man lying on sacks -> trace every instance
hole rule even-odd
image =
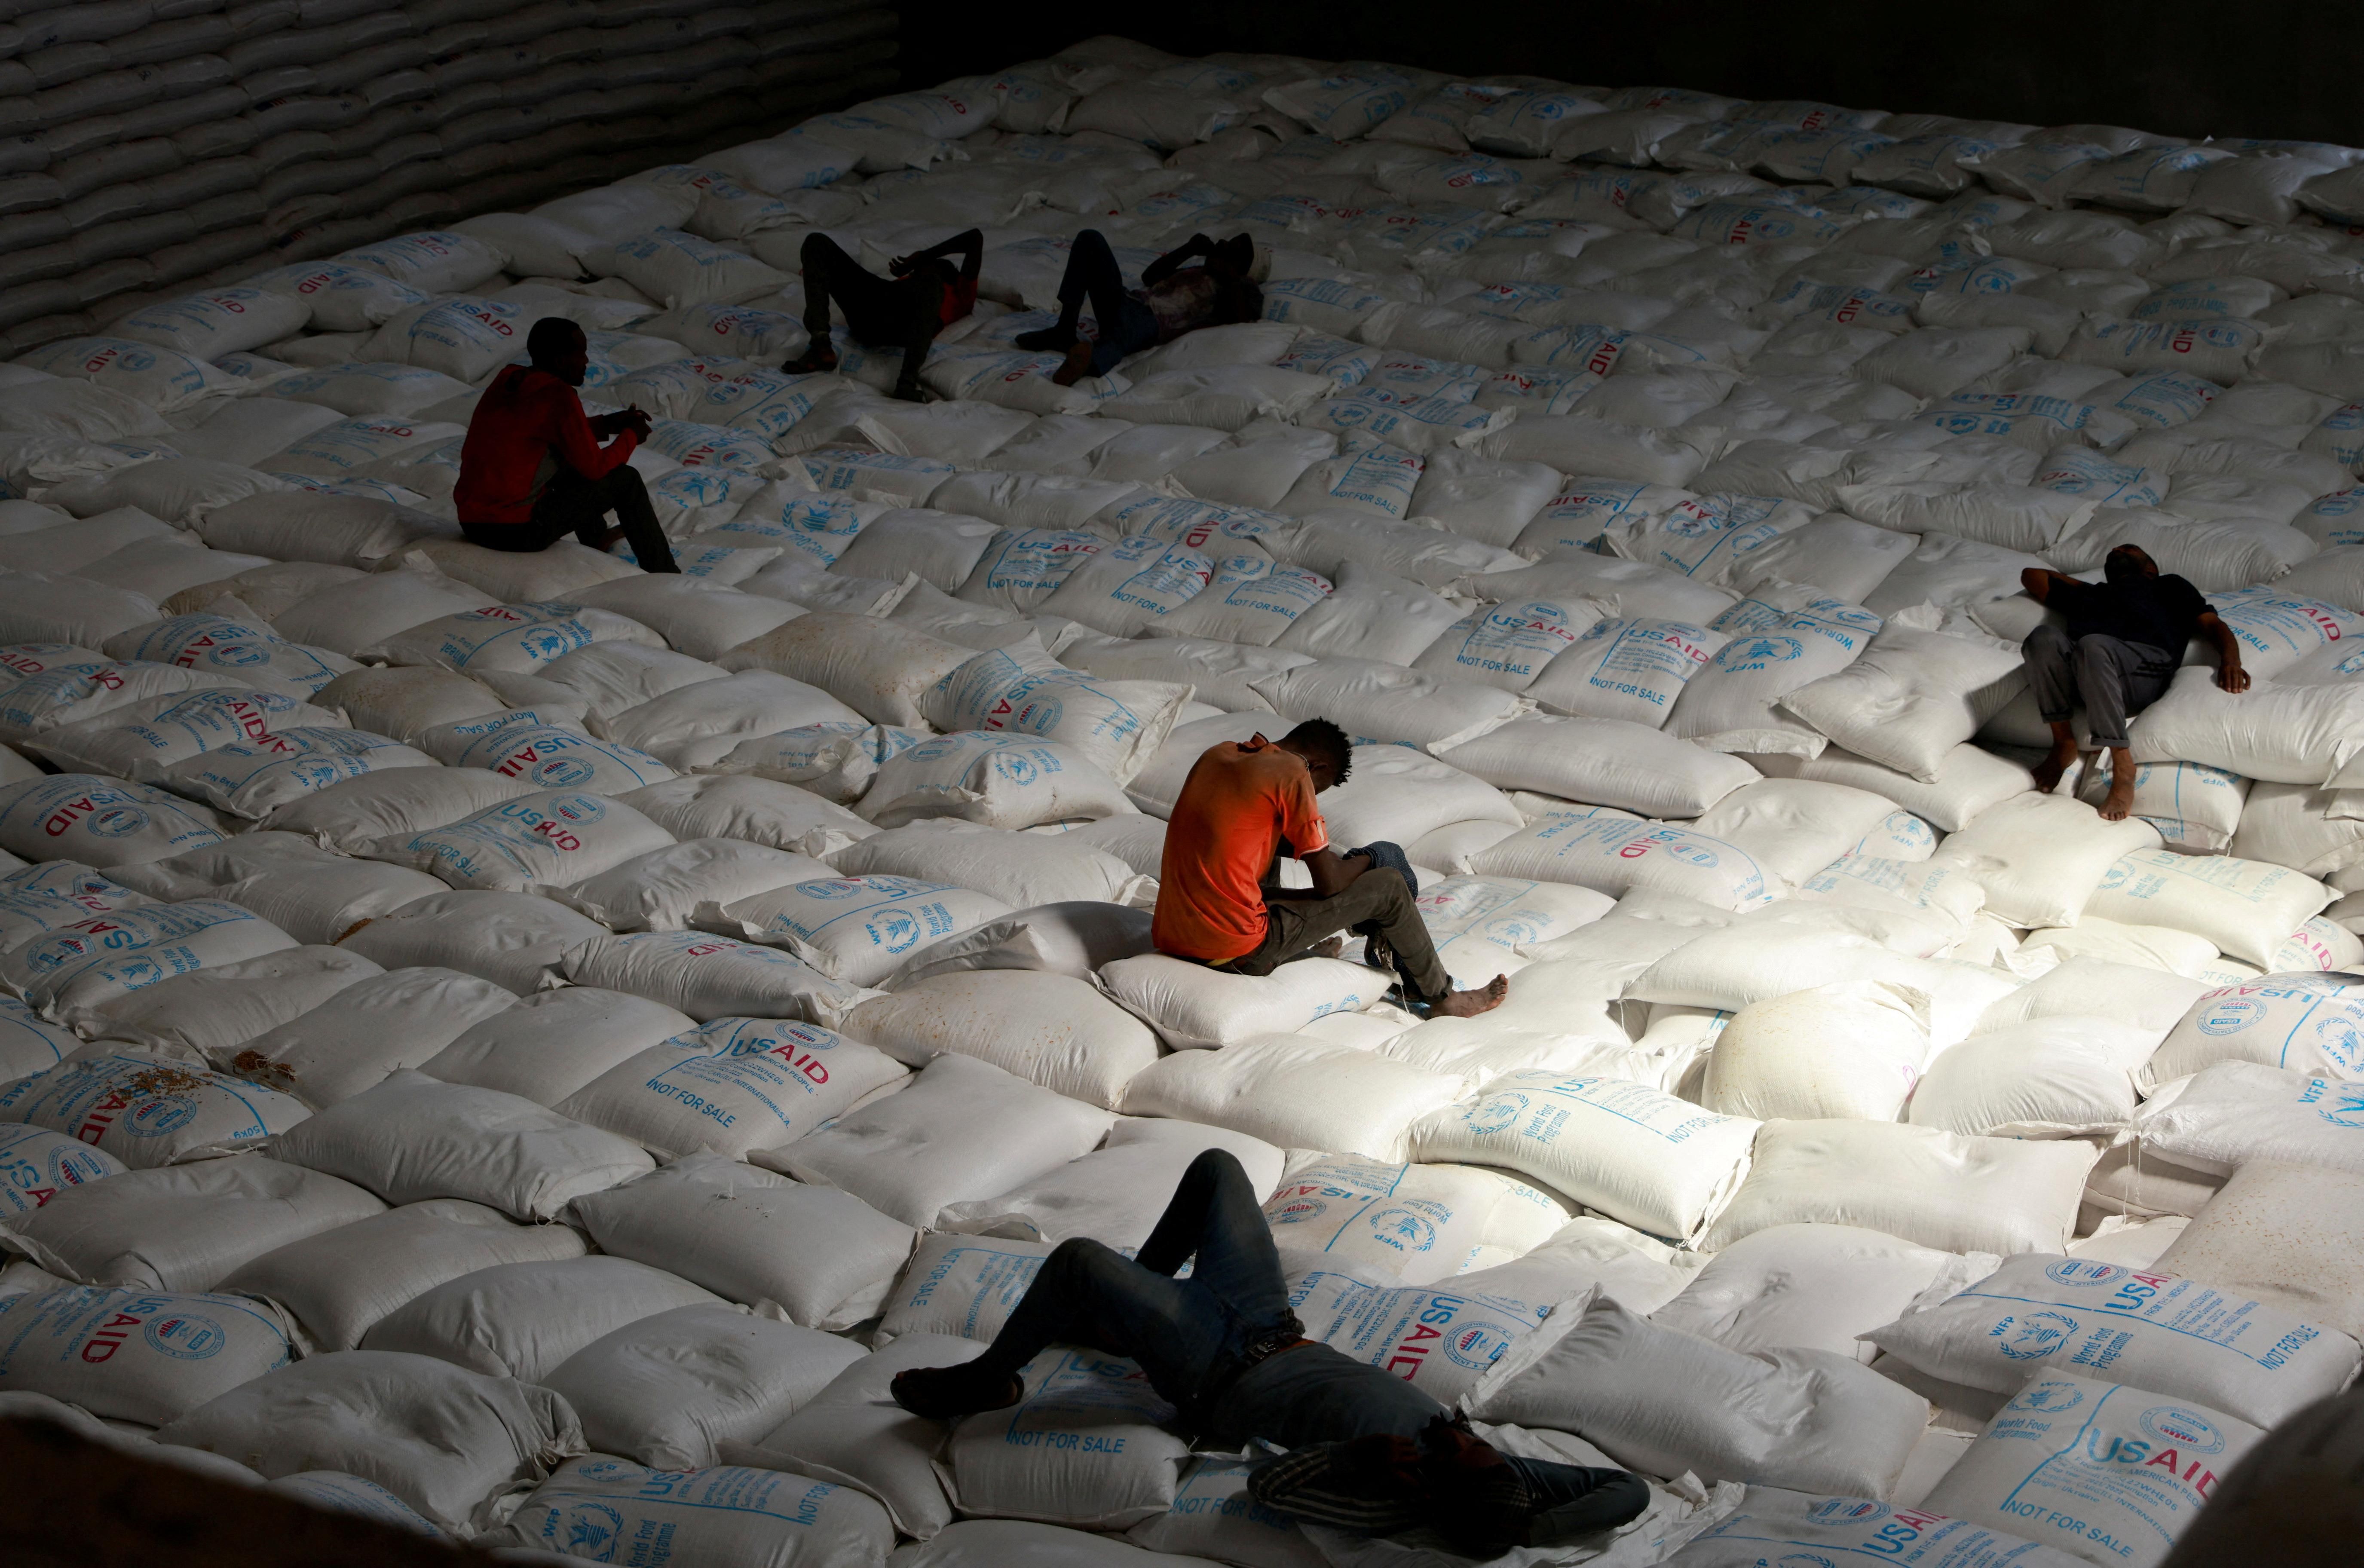
[[[669,573],[678,570],[641,480],[628,460],[651,429],[650,417],[636,406],[594,419],[586,417],[576,392],[588,373],[588,344],[583,328],[567,317],[543,317],[530,329],[527,341],[530,364],[506,366],[485,391],[471,418],[452,498],[463,534],[472,544],[511,552],[540,551],[569,534],[593,549],[605,550],[620,539],[628,541],[643,571]],[[608,512],[616,514],[618,528],[604,526]]]
[[[1193,763],[1167,824],[1151,936],[1158,951],[1237,975],[1264,976],[1292,958],[1338,955],[1346,930],[1367,936],[1366,962],[1399,976],[1407,1006],[1426,1016],[1471,1017],[1499,1006],[1507,994],[1507,978],[1500,974],[1481,989],[1455,990],[1414,902],[1413,873],[1400,848],[1384,841],[1340,854],[1332,849],[1315,795],[1349,777],[1352,751],[1346,735],[1332,721],[1313,717],[1275,742],[1262,735],[1210,747]],[[1313,879],[1310,891],[1277,887],[1278,860],[1285,855],[1301,860]]]
[[[2032,597],[2066,616],[2066,628],[2046,622],[2029,633],[2022,647],[2040,711],[2054,736],[2051,754],[2034,771],[2035,788],[2049,793],[2080,753],[2070,720],[2073,707],[2082,704],[2093,745],[2111,753],[2111,787],[2099,814],[2104,820],[2124,820],[2132,809],[2135,769],[2129,747],[2128,721],[2166,693],[2191,639],[2204,635],[2217,650],[2222,663],[2215,681],[2226,693],[2242,693],[2250,685],[2234,633],[2187,578],[2162,573],[2155,561],[2138,546],[2124,543],[2107,553],[2102,584],[2089,584],[2049,570],[2032,568],[2021,573],[2023,586]]]
[[[1208,1445],[1238,1450],[1258,1441],[1283,1451],[1251,1473],[1248,1491],[1259,1503],[1301,1521],[1376,1536],[1431,1527],[1469,1556],[1490,1559],[1522,1546],[1549,1547],[1626,1524],[1649,1505],[1647,1485],[1631,1473],[1506,1456],[1479,1439],[1433,1398],[1395,1374],[1305,1338],[1259,1198],[1234,1155],[1218,1149],[1195,1159],[1134,1261],[1091,1239],[1068,1239],[1054,1249],[994,1340],[978,1358],[953,1366],[905,1370],[890,1383],[895,1402],[915,1414],[938,1420],[1010,1407],[1025,1396],[1020,1369],[1054,1342],[1078,1345],[1136,1361],[1156,1392]]]
[[[1058,385],[1070,385],[1086,375],[1105,375],[1128,356],[1204,327],[1260,321],[1265,317],[1261,291],[1252,278],[1255,261],[1254,240],[1244,233],[1216,242],[1201,232],[1143,267],[1142,290],[1126,290],[1114,251],[1099,230],[1085,229],[1076,234],[1057,293],[1062,310],[1054,326],[1018,335],[1014,341],[1022,350],[1062,353],[1065,359],[1051,378]],[[1094,312],[1097,338],[1080,337],[1079,321],[1087,301]]]

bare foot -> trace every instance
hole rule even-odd
[[[1507,995],[1507,976],[1499,974],[1483,988],[1450,992],[1432,1007],[1432,1017],[1470,1018],[1491,1010],[1501,1005]]]
[[[2129,769],[2116,769],[2113,771],[2111,785],[2104,802],[2099,808],[2099,815],[2105,821],[2122,821],[2129,816],[2133,803],[2135,784],[2133,771]]]
[[[2056,742],[2051,751],[2033,771],[2033,787],[2037,793],[2050,794],[2057,788],[2068,766],[2077,761],[2079,751],[2074,740]]]
[[[1095,344],[1087,339],[1078,341],[1067,349],[1063,363],[1053,373],[1051,379],[1058,386],[1071,386],[1088,373]]]

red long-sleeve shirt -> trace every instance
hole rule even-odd
[[[630,429],[619,431],[603,447],[585,413],[575,389],[555,376],[530,366],[506,367],[483,395],[473,416],[463,448],[461,473],[452,494],[458,519],[466,524],[524,524],[549,479],[542,467],[545,456],[592,479],[600,478],[624,463],[637,448],[638,439]]]

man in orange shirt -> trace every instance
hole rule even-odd
[[[1246,742],[1210,747],[1191,768],[1167,826],[1152,935],[1157,951],[1229,973],[1261,977],[1295,956],[1334,956],[1341,945],[1334,934],[1352,929],[1369,933],[1375,956],[1387,955],[1403,982],[1408,1003],[1434,1016],[1471,1017],[1499,1006],[1507,993],[1507,978],[1499,974],[1482,989],[1455,990],[1422,921],[1405,877],[1363,849],[1343,856],[1333,849],[1314,796],[1349,776],[1352,748],[1336,724],[1318,718],[1302,722],[1276,743],[1258,733]],[[1267,885],[1279,854],[1299,858],[1312,876],[1310,892]]]
[[[505,367],[479,399],[463,442],[461,469],[452,496],[461,530],[468,541],[500,551],[540,551],[571,532],[583,544],[601,550],[623,538],[644,572],[673,573],[678,570],[641,480],[627,461],[652,428],[648,417],[636,407],[588,419],[575,391],[587,374],[587,339],[579,325],[565,317],[544,317],[530,329],[527,342],[530,364]],[[612,510],[619,526],[609,530],[604,517]]]

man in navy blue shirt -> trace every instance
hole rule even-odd
[[[2124,543],[2105,557],[2103,584],[2093,584],[2040,568],[2023,571],[2022,584],[2035,600],[2065,615],[2066,628],[2046,622],[2029,634],[2022,647],[2039,708],[2053,735],[2052,751],[2035,772],[2035,788],[2049,793],[2080,753],[2070,720],[2073,707],[2082,705],[2093,745],[2111,752],[2111,786],[2099,814],[2104,820],[2123,820],[2132,810],[2135,767],[2129,749],[2128,720],[2166,693],[2191,639],[2203,635],[2214,645],[2221,662],[2215,683],[2230,694],[2247,690],[2236,638],[2195,587],[2180,575],[2162,575],[2156,562],[2137,546]]]

